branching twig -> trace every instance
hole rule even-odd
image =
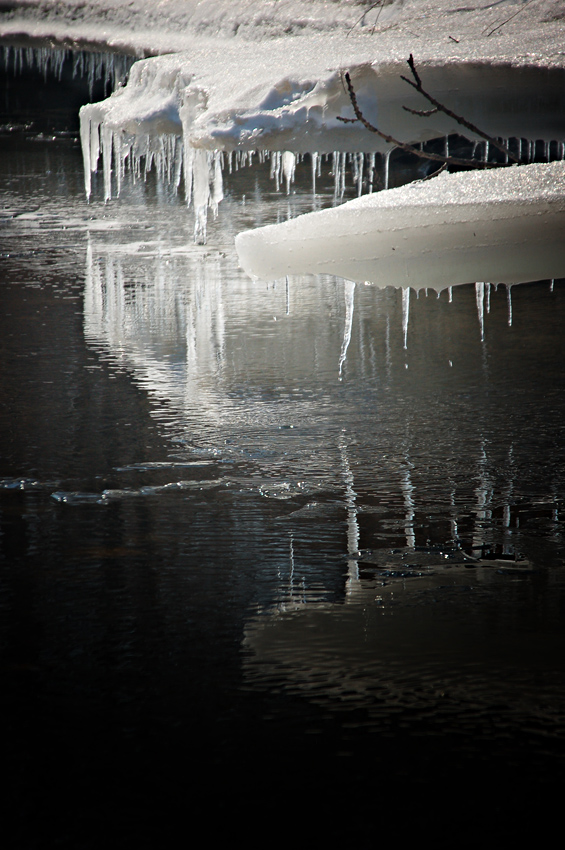
[[[413,55],[409,55],[408,64],[415,80],[413,80],[401,75],[401,79],[410,85],[430,102],[435,109],[442,112],[486,141],[487,141],[499,150],[510,159],[515,162],[519,162],[519,159],[509,151],[507,147],[494,138],[487,134],[462,116],[458,115],[443,104],[438,101],[423,88],[421,80],[415,66]],[[406,111],[413,112],[413,110],[403,107]]]
[[[344,76],[348,91],[349,96],[356,118],[352,119],[337,116],[337,119],[345,123],[354,123],[358,121],[370,131],[376,134],[386,142],[404,151],[415,155],[421,158],[457,166],[486,168],[497,167],[495,163],[482,162],[466,159],[462,159],[425,152],[411,145],[400,141],[392,136],[381,131],[369,122],[363,114],[358,104],[356,95],[348,71]]]
[[[404,110],[418,116],[423,117],[428,117],[435,114],[439,111],[437,107],[435,107],[429,110],[418,110],[403,106]]]

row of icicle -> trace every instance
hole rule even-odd
[[[113,91],[118,85],[123,84],[132,65],[136,61],[135,57],[114,53],[103,53],[84,51],[72,51],[68,49],[54,49],[46,47],[21,47],[10,45],[0,45],[0,56],[3,56],[3,63],[6,71],[16,75],[35,70],[39,71],[46,80],[49,75],[61,81],[65,62],[72,62],[71,74],[74,79],[87,79],[90,96],[93,96],[95,83],[101,81],[107,93]]]

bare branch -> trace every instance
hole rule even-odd
[[[489,135],[460,115],[457,114],[441,103],[437,100],[424,89],[414,63],[412,53],[407,61],[415,80],[411,80],[404,76],[400,78],[410,85],[430,102],[435,108],[454,120],[494,146],[510,159],[514,162],[518,163],[520,159],[510,152],[508,148],[496,139]]]
[[[407,61],[412,73],[414,77],[416,86],[420,89],[422,88],[421,80],[417,71],[415,67],[414,59],[413,58],[413,54],[410,54],[409,58]]]
[[[436,107],[429,110],[417,110],[410,108],[406,106],[401,107],[409,113],[417,115],[421,117],[428,117],[435,114],[439,111]]]
[[[350,76],[348,71],[344,75],[350,100],[356,117],[355,119],[345,118],[338,116],[336,118],[344,123],[353,123],[358,120],[363,126],[371,132],[374,133],[391,145],[414,155],[420,158],[458,166],[477,168],[485,168],[498,167],[496,163],[483,162],[446,156],[425,152],[411,145],[405,143],[388,134],[382,132],[367,120],[360,109]]]

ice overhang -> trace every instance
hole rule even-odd
[[[481,281],[511,284],[565,276],[565,163],[557,162],[455,174],[442,174],[433,179],[361,197],[336,208],[310,213],[280,224],[243,232],[235,238],[240,265],[251,275],[268,281],[287,275],[332,274],[354,281],[369,281],[380,286],[443,289],[453,285]]]

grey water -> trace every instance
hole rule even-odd
[[[506,835],[526,820],[552,817],[564,768],[565,414],[565,280],[483,289],[480,314],[475,284],[409,297],[409,317],[400,292],[328,278],[250,281],[238,267],[232,240],[237,231],[333,203],[333,184],[320,180],[313,200],[308,169],[288,196],[269,181],[268,164],[226,175],[226,197],[202,247],[192,244],[192,218],[181,198],[152,179],[128,186],[118,201],[84,200],[81,154],[74,133],[43,135],[19,129],[0,138],[0,630],[6,799],[19,847],[177,846],[179,828],[189,837],[201,822],[210,838],[269,845],[284,837],[372,846],[385,820],[400,837],[464,826]]]

